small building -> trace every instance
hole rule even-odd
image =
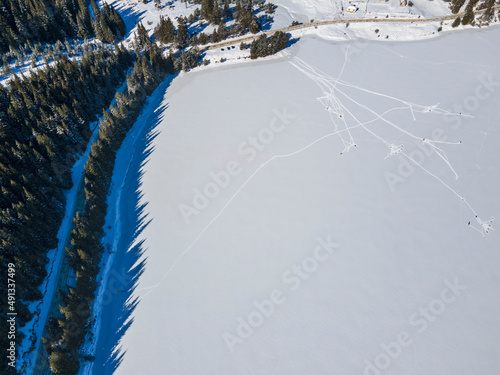
[[[353,13],[357,12],[359,8],[356,6],[351,4],[351,5],[348,6],[346,10],[347,10],[347,12]]]
[[[408,1],[406,0],[400,0],[400,6],[406,6],[408,5]]]

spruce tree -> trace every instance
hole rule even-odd
[[[229,1],[228,0],[224,0],[223,13],[225,19],[230,19],[232,15],[229,5]]]
[[[94,34],[92,23],[92,17],[90,13],[89,8],[85,0],[78,0],[78,5],[79,11],[77,15],[78,35],[79,37],[84,38],[92,37]]]
[[[148,35],[147,31],[143,25],[141,21],[137,26],[137,39],[139,46],[139,48],[147,50],[151,49],[150,48],[152,43]]]
[[[202,31],[199,35],[199,44],[204,45],[208,43],[208,36],[203,32]]]
[[[464,5],[466,0],[455,0],[453,3],[452,9],[452,13],[455,14],[457,14],[460,10],[463,5]]]
[[[165,18],[161,17],[158,26],[154,29],[154,34],[157,40],[163,43],[170,43],[174,41],[175,37],[175,28],[170,18],[165,19]]]
[[[224,40],[227,39],[228,35],[228,32],[226,27],[223,21],[222,20],[219,22],[218,31],[218,35],[220,40]]]
[[[462,24],[465,25],[472,23],[474,21],[475,15],[473,10],[472,7],[467,7],[466,13],[462,19]]]
[[[178,49],[182,49],[186,47],[189,43],[189,39],[188,31],[184,18],[180,17],[179,16],[178,23],[177,34],[175,39],[176,45]]]
[[[201,15],[204,19],[210,23],[212,23],[215,17],[214,18],[214,13],[216,9],[216,5],[214,0],[202,0],[201,5]]]

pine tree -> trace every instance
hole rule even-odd
[[[94,34],[92,23],[92,17],[88,7],[85,0],[78,0],[78,5],[79,11],[77,15],[78,35],[79,37],[84,38],[92,37]]]
[[[182,69],[183,71],[187,71],[189,70],[189,66],[188,62],[187,53],[186,51],[183,51],[181,55]]]
[[[8,56],[4,54],[2,58],[3,60],[3,68],[2,68],[4,76],[5,75],[9,75],[13,74],[13,72],[10,66],[10,63],[7,57]]]
[[[177,34],[175,39],[176,45],[178,49],[182,49],[186,47],[189,43],[189,39],[188,30],[185,22],[183,18],[179,16],[178,23]]]
[[[455,14],[457,14],[460,10],[463,5],[464,5],[466,0],[455,0],[453,3],[452,9],[452,13]]]
[[[218,27],[218,35],[220,40],[224,40],[227,39],[228,35],[228,32],[226,27],[223,21],[221,20]]]
[[[50,361],[50,367],[52,372],[57,375],[69,374],[77,373],[80,366],[79,363],[79,358],[73,353],[66,351],[57,350],[51,354]]]
[[[226,19],[230,19],[232,15],[229,5],[229,1],[228,0],[224,0],[223,12],[225,20]]]
[[[123,20],[117,11],[111,6],[104,2],[101,13],[106,21],[114,36],[119,40],[124,36],[126,32],[126,28],[125,24]]]
[[[214,0],[202,0],[201,5],[201,15],[204,19],[210,23],[212,23],[215,17],[214,18],[214,13],[216,9],[216,5]]]
[[[475,15],[473,10],[472,7],[467,7],[466,13],[462,19],[462,24],[465,25],[472,23],[474,21]]]
[[[96,37],[102,41],[106,43],[113,43],[114,39],[114,36],[112,31],[105,17],[101,14],[100,15],[96,17],[95,21],[96,33]]]
[[[174,41],[175,37],[175,28],[170,18],[164,19],[162,16],[158,25],[154,30],[154,34],[157,40],[163,43],[170,43]]]
[[[147,31],[143,25],[141,21],[137,26],[137,35],[136,35],[139,47],[139,48],[144,49],[148,51],[150,48],[152,43],[148,35]]]
[[[97,14],[100,14],[100,10],[95,0],[91,0],[91,7],[94,14],[94,19]]]
[[[240,18],[242,9],[243,9],[241,4],[240,0],[236,0],[235,7],[234,17],[237,21]]]
[[[220,36],[218,31],[219,30],[214,28],[214,29],[211,35],[210,40],[211,43],[217,43],[221,41]]]
[[[200,45],[204,45],[208,43],[208,36],[203,32],[202,31],[199,35],[199,36],[198,40]]]
[[[125,24],[123,20],[113,7],[110,6],[105,2],[101,11],[94,0],[91,0],[91,4],[94,14],[94,28],[95,36],[100,40],[106,43],[113,43],[115,38],[119,40],[125,35],[126,29]]]

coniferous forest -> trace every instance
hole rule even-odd
[[[264,34],[252,42],[250,48],[250,55],[251,59],[256,59],[259,57],[263,57],[267,56],[272,55],[285,48],[290,38],[289,34],[286,34],[280,31],[274,34],[269,38]]]
[[[71,38],[89,38],[95,36],[102,41],[112,43],[115,39],[120,40],[125,33],[125,24],[116,10],[106,4],[100,9],[93,0],[3,0],[0,9],[0,53],[8,52],[10,48],[17,48],[27,43],[32,44],[39,42],[47,42],[52,43],[58,40],[65,40]],[[89,6],[91,7],[96,19],[92,16]]]
[[[194,1],[202,5],[189,17],[178,17],[176,27],[169,18],[161,18],[152,41],[143,25],[139,23],[130,48],[118,44],[126,33],[125,23],[115,9],[103,2],[98,6],[95,0],[2,0],[0,11],[0,49],[3,74],[11,77],[6,86],[0,86],[0,259],[3,265],[14,264],[16,272],[16,308],[18,329],[33,318],[33,305],[43,297],[40,288],[47,276],[48,252],[58,246],[57,234],[65,211],[65,190],[72,187],[71,169],[88,144],[93,128],[98,120],[99,130],[97,140],[93,144],[84,170],[83,203],[74,219],[65,258],[75,275],[75,284],[58,291],[62,297],[59,311],[48,319],[43,340],[51,372],[55,374],[76,374],[85,358],[80,350],[86,339],[103,248],[101,242],[106,211],[106,198],[114,165],[115,154],[147,98],[167,74],[196,67],[201,61],[197,45],[220,41],[232,36],[258,32],[274,11],[275,5],[250,0],[233,2],[209,0]],[[287,36],[261,39],[255,57],[270,54],[286,46]],[[23,61],[25,53],[31,53],[33,71],[15,76],[10,68],[9,55]],[[2,301],[0,319],[5,322],[8,317],[7,273],[2,271],[0,290]],[[189,33],[189,26],[200,18],[217,27],[211,35]],[[8,366],[5,354],[0,361],[3,374],[18,374],[14,368]],[[7,325],[1,324],[0,329],[0,345],[8,347]],[[174,48],[164,57],[156,41]],[[256,9],[265,11],[269,15],[260,18],[255,15]],[[24,339],[23,334],[17,331],[16,346]],[[122,93],[116,90],[125,80],[127,85]],[[37,59],[41,54],[44,64],[39,68]],[[101,42],[87,43],[88,38],[94,38]],[[231,27],[226,27],[225,22],[235,20]],[[115,104],[109,107],[114,97]]]
[[[47,252],[57,246],[57,233],[64,213],[65,201],[63,190],[71,187],[71,168],[77,157],[85,148],[91,133],[90,126],[110,103],[118,85],[125,79],[125,70],[133,63],[132,55],[122,47],[96,44],[83,46],[80,58],[71,60],[64,53],[56,56],[53,63],[26,76],[14,76],[7,87],[0,86],[0,258],[3,265],[14,264],[16,269],[16,301],[17,323],[20,328],[33,317],[27,305],[41,298],[40,286],[46,276]],[[0,9],[0,52],[12,51],[21,46],[95,36],[103,41],[112,43],[125,33],[125,26],[117,11],[105,4],[99,9],[94,1],[78,0],[52,1],[4,0]],[[1,320],[7,321],[7,275],[2,271],[0,291],[2,298]],[[3,347],[7,347],[7,326],[2,323],[0,330],[0,341]],[[0,363],[2,370],[7,368],[7,357],[2,355]],[[20,332],[15,338],[18,345],[23,338]],[[95,20],[90,13],[90,7],[94,8]]]
[[[111,49],[102,48],[85,54],[79,63],[64,57],[55,64],[27,77],[14,77],[8,89],[0,88],[0,178],[1,184],[0,207],[0,260],[3,264],[14,263],[16,267],[17,299],[16,304],[18,324],[22,325],[32,318],[26,304],[41,298],[41,294],[38,288],[46,276],[47,252],[57,246],[57,233],[63,216],[65,201],[63,190],[71,187],[71,170],[76,154],[84,150],[91,134],[89,124],[97,119],[96,115],[109,104],[118,85],[125,77],[124,69],[130,65],[132,60],[129,53],[118,48],[116,53]],[[2,298],[7,298],[5,276],[3,272],[0,290]],[[7,304],[2,300],[2,319],[5,318]],[[0,336],[3,341],[8,336],[1,331]]]
[[[51,370],[56,374],[73,374],[77,372],[82,359],[80,349],[86,336],[102,250],[101,240],[106,209],[105,202],[113,168],[115,154],[127,132],[134,122],[148,96],[167,74],[182,69],[187,70],[198,64],[199,57],[197,51],[184,51],[176,56],[162,57],[160,49],[147,38],[141,38],[141,31],[135,39],[136,53],[132,54],[122,46],[97,45],[85,52],[80,61],[71,60],[63,54],[54,64],[38,70],[29,76],[14,77],[7,88],[0,88],[0,177],[2,194],[0,198],[1,236],[0,260],[5,264],[14,263],[16,267],[18,325],[22,326],[33,317],[26,305],[41,298],[39,287],[46,276],[47,252],[57,246],[57,233],[64,213],[65,201],[63,191],[71,187],[71,168],[77,155],[85,149],[91,134],[90,124],[100,117],[98,140],[93,144],[84,171],[84,208],[76,215],[66,256],[76,275],[76,285],[63,292],[60,317],[50,319],[43,340],[48,353]],[[126,91],[116,93],[116,104],[103,113],[115,96],[116,88],[126,78]],[[1,320],[7,318],[7,300],[2,302]],[[16,374],[15,370],[7,367],[4,355],[1,365],[9,373]],[[2,324],[1,340],[5,341],[8,327]],[[0,293],[6,298],[5,283],[3,279]],[[133,63],[133,68],[129,75],[124,74]],[[18,345],[23,337],[19,334],[16,338]]]
[[[179,17],[177,20],[177,29],[174,25],[171,19],[162,17],[159,24],[155,29],[155,39],[162,43],[173,43],[179,48],[184,48],[187,46],[195,46],[220,42],[230,37],[239,36],[244,35],[249,32],[255,34],[262,30],[264,25],[272,21],[272,15],[275,11],[276,6],[271,3],[267,3],[263,0],[256,1],[250,0],[223,1],[211,0],[198,0],[194,2],[202,4],[188,17]],[[190,25],[200,20],[202,20],[217,27],[208,35],[203,31],[198,34],[191,35],[188,31]],[[259,17],[255,13],[263,10],[265,14]],[[226,26],[227,21],[234,21],[230,27]],[[229,5],[234,3],[233,8]]]

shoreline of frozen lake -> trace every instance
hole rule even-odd
[[[134,264],[138,265],[124,280],[133,275],[136,289],[116,288],[103,310],[93,374],[160,373],[191,374],[360,373],[464,374],[499,371],[496,359],[499,315],[498,239],[494,230],[485,240],[467,222],[481,229],[470,209],[442,183],[459,193],[484,221],[498,214],[500,206],[496,193],[500,185],[498,140],[499,68],[490,65],[500,53],[490,46],[500,32],[498,28],[476,33],[460,33],[419,43],[368,43],[344,60],[347,46],[305,37],[291,48],[294,57],[190,73],[176,78],[167,89],[160,110],[145,109],[137,153],[123,188],[121,203],[122,237],[113,268],[119,274]],[[329,76],[320,79],[323,89],[295,67],[298,58]],[[421,160],[424,171],[399,154],[386,158],[391,149],[383,141],[403,148],[415,160]],[[340,245],[327,257],[317,249],[318,241],[329,237]],[[273,312],[257,321],[262,301],[273,301]],[[191,215],[188,225],[179,205],[189,206],[200,213]],[[433,143],[434,152],[417,137],[455,144]],[[245,323],[255,325],[247,335],[243,333]],[[326,106],[317,101],[321,96],[331,101]],[[231,349],[227,334],[237,338]],[[128,168],[128,163],[117,162],[117,168]],[[108,360],[116,344],[120,350]],[[386,122],[376,118],[383,113]]]

